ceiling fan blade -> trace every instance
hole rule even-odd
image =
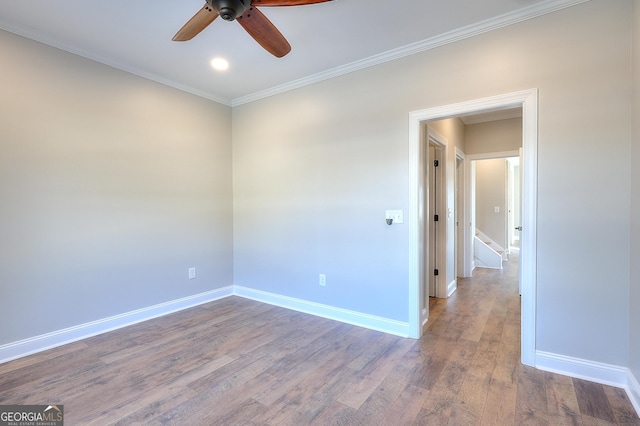
[[[219,15],[209,4],[205,4],[205,6],[196,13],[190,20],[186,22],[180,30],[176,33],[172,39],[174,41],[185,41],[190,40],[198,34],[216,19]]]
[[[313,4],[331,1],[332,0],[253,0],[251,5],[258,6],[295,6]]]
[[[285,38],[270,20],[255,7],[252,7],[240,17],[237,20],[244,29],[266,50],[275,56],[281,58],[290,52],[291,47]]]

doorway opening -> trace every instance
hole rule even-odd
[[[519,254],[520,246],[519,242],[520,240],[520,221],[521,199],[520,193],[522,189],[520,183],[521,179],[520,166],[520,161],[521,149],[518,157],[511,157],[507,158],[508,199],[508,233],[507,235],[508,249],[510,253]]]
[[[520,227],[521,195],[519,157],[519,150],[500,152],[489,152],[481,154],[472,154],[468,156],[470,164],[471,176],[471,201],[470,205],[471,215],[471,228],[474,232],[473,242],[471,248],[473,252],[472,268],[483,267],[493,269],[502,269],[503,262],[509,261],[511,256],[516,259],[519,254],[519,231],[515,229]]]
[[[428,320],[428,300],[425,277],[429,267],[427,263],[429,248],[425,237],[428,226],[424,218],[429,212],[425,210],[425,197],[429,193],[423,178],[427,173],[428,143],[428,121],[517,108],[522,108],[522,160],[520,166],[522,173],[522,229],[519,242],[520,254],[520,277],[522,298],[521,361],[527,365],[535,365],[536,252],[537,172],[537,105],[538,93],[536,89],[523,91],[413,112],[410,115],[409,143],[410,157],[410,192],[408,216],[410,248],[409,287],[409,336],[415,338],[421,337],[423,323]],[[467,234],[463,255],[455,255],[455,250],[447,255],[455,266],[455,258],[464,258],[464,265],[468,264],[472,250]],[[452,165],[450,175],[455,176],[454,170],[458,160],[458,155],[453,155],[451,150],[444,149],[445,163],[451,161]],[[445,209],[448,220],[450,212],[459,220],[458,212],[449,211],[455,204],[453,194],[448,194]],[[455,247],[455,237],[450,237],[445,244],[449,247]],[[467,228],[468,218],[464,216],[463,229]],[[467,181],[471,174],[465,173]],[[449,222],[455,223],[452,217]]]

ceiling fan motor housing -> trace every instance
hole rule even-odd
[[[219,14],[223,19],[228,21],[232,21],[239,17],[243,15],[246,10],[251,6],[251,0],[208,0],[211,5]]]

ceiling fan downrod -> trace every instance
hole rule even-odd
[[[216,10],[221,18],[227,21],[232,21],[239,17],[243,15],[245,11],[249,9],[251,5],[251,0],[207,0],[210,5]]]

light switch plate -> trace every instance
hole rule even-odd
[[[403,210],[386,210],[386,215],[385,219],[393,219],[392,225],[393,224],[402,224],[403,222]]]

